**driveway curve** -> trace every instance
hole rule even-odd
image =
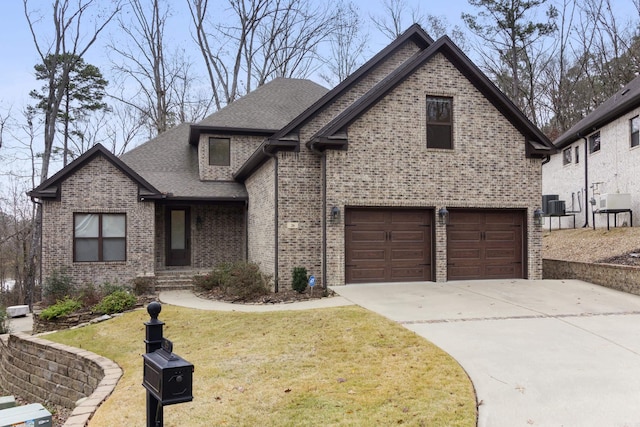
[[[576,280],[504,280],[500,281],[467,281],[440,283],[402,283],[340,286],[331,288],[344,298],[395,321],[429,340],[453,356],[468,373],[474,384],[477,394],[480,427],[554,426],[615,426],[640,427],[640,297]]]

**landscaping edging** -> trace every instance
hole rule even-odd
[[[3,387],[9,392],[39,403],[54,403],[73,410],[63,427],[84,427],[97,409],[113,391],[122,374],[121,368],[113,361],[88,351],[49,341],[23,333],[0,336],[0,376],[3,382]]]
[[[599,264],[547,259],[543,259],[543,279],[577,279],[633,294],[640,295],[640,267],[615,264]]]

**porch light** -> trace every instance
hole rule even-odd
[[[534,215],[533,213],[534,219],[534,224],[537,226],[541,226],[543,222],[543,213],[542,209],[538,208],[534,210]]]
[[[331,219],[335,220],[339,217],[340,213],[340,209],[336,206],[333,206],[331,210]]]
[[[449,221],[449,211],[444,207],[443,207],[438,210],[439,223],[443,225],[448,225]]]

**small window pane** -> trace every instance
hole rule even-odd
[[[451,126],[447,125],[430,125],[427,129],[427,143],[429,148],[433,148],[452,149]]]
[[[230,139],[226,138],[209,138],[209,164],[216,166],[230,166]]]
[[[597,132],[589,137],[589,153],[593,153],[600,150],[601,141],[600,136],[600,132]]]
[[[631,147],[634,147],[640,145],[640,116],[637,116],[631,119]]]
[[[429,123],[435,122],[438,123],[451,123],[451,98],[445,98],[427,97],[427,119]]]
[[[75,256],[75,261],[82,262],[99,261],[99,246],[98,239],[76,239]]]
[[[102,219],[102,223],[103,237],[125,237],[125,232],[126,226],[125,219],[125,215],[119,214],[103,214]]]
[[[103,242],[103,261],[124,261],[126,258],[125,239],[104,239]]]
[[[99,215],[93,214],[78,214],[74,216],[75,225],[75,237],[83,238],[90,237],[99,237]]]
[[[184,210],[171,210],[171,250],[182,250],[186,248],[186,224],[185,217],[186,219],[186,214]]]
[[[570,148],[568,148],[563,151],[563,165],[566,165],[572,163],[572,149]]]
[[[575,163],[578,164],[579,162],[580,147],[578,146],[576,146],[575,149]]]

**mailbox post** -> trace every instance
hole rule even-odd
[[[146,329],[146,352],[143,356],[144,361],[143,370],[143,385],[147,391],[147,427],[163,427],[163,406],[185,402],[192,401],[192,377],[194,366],[179,356],[173,353],[173,344],[162,336],[162,327],[165,323],[158,320],[158,316],[161,310],[161,305],[155,301],[148,305],[147,310],[151,317],[150,321],[145,323]]]

